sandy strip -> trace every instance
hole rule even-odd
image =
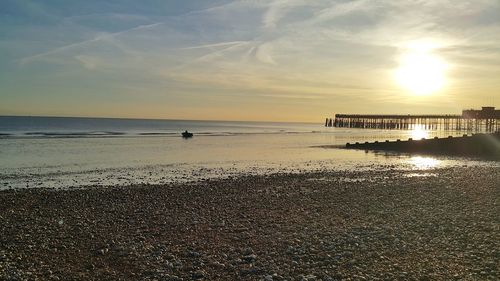
[[[193,184],[69,190],[9,190],[0,192],[0,280],[323,280],[452,280],[456,279],[479,280],[493,280],[499,278],[500,236],[500,169],[484,167],[462,167],[427,171],[324,172],[288,175],[252,176],[226,180],[214,180]]]

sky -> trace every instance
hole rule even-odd
[[[2,0],[0,7],[0,115],[77,116],[209,120],[299,121],[320,122],[336,113],[389,113],[409,114],[460,113],[462,109],[500,104],[500,0],[494,0],[274,0],[182,0],[94,0],[78,1],[56,0]],[[397,77],[408,56],[424,62],[411,54],[421,52],[440,64],[426,64],[411,75],[443,76],[431,94],[419,95],[401,84]],[[425,84],[427,80],[406,79]]]

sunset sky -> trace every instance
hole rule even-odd
[[[318,0],[260,1],[128,0],[44,1],[2,0],[0,7],[0,115],[96,116],[111,117],[186,119],[294,121],[322,122],[325,117],[338,113],[458,113],[464,108],[487,105],[500,106],[500,0],[420,0],[410,1],[388,0],[328,1]]]

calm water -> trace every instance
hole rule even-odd
[[[150,120],[83,118],[15,117],[0,117],[0,188],[41,187],[74,187],[90,185],[110,185],[144,183],[154,184],[232,176],[244,173],[261,174],[279,172],[293,172],[323,169],[377,169],[383,167],[397,167],[411,169],[422,169],[454,165],[494,165],[491,163],[471,160],[376,153],[321,147],[327,145],[344,146],[346,142],[405,139],[460,134],[451,132],[442,133],[419,130],[409,131],[393,131],[334,128],[324,128],[323,124],[293,123]],[[193,132],[195,137],[191,139],[181,139],[180,132],[185,130]]]

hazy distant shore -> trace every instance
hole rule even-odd
[[[38,279],[43,280],[193,280],[374,280],[401,279],[440,280],[461,279],[484,280],[498,278],[499,228],[500,169],[493,167],[460,167],[433,170],[411,171],[392,170],[356,172],[326,172],[263,176],[250,176],[233,179],[204,181],[196,184],[77,189],[57,191],[42,189],[0,191],[0,280]]]

